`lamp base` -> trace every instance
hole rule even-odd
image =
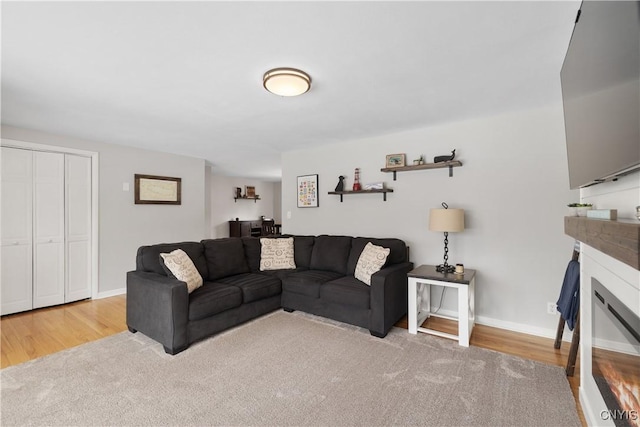
[[[455,266],[446,264],[443,264],[436,266],[436,271],[442,273],[451,273],[455,272]]]

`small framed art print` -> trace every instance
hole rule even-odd
[[[318,190],[318,174],[312,175],[297,176],[297,208],[319,207]]]
[[[391,154],[386,156],[386,162],[385,167],[387,168],[404,167],[406,164],[406,158],[405,154]]]

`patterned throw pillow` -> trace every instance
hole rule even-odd
[[[355,278],[370,286],[371,284],[371,276],[382,268],[390,252],[390,249],[375,245],[374,246],[370,241],[365,247],[360,256],[354,274]]]
[[[294,257],[294,241],[293,237],[288,238],[260,238],[261,248],[260,271],[272,270],[291,269],[296,269]]]
[[[190,293],[203,285],[203,280],[193,262],[183,250],[178,249],[168,253],[161,253],[160,255],[164,262],[165,267],[179,280],[184,282],[187,284],[188,292]]]

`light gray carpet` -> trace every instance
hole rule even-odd
[[[366,330],[300,313],[278,311],[197,344],[176,356],[166,355],[160,345],[141,334],[123,333],[6,369],[1,370],[1,425],[340,425],[519,426],[581,426],[564,369],[474,347],[462,348],[453,341],[422,334],[415,336],[395,327],[384,340],[371,337]]]

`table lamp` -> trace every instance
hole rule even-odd
[[[444,263],[436,267],[437,272],[450,273],[455,272],[455,266],[448,265],[448,232],[460,232],[464,230],[464,209],[449,209],[447,204],[444,201],[442,204],[443,208],[438,208],[430,209],[429,224],[429,231],[444,232]]]

